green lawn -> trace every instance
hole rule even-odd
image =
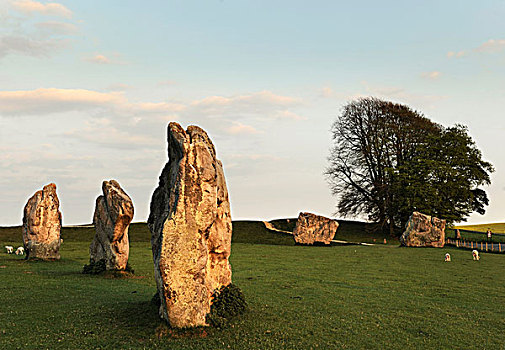
[[[505,232],[505,223],[490,223],[490,224],[468,225],[458,225],[453,228],[456,228],[466,230],[482,232],[487,232],[488,227],[494,233],[500,233],[504,234]]]
[[[225,330],[203,329],[180,331],[170,329],[158,319],[156,308],[149,302],[155,291],[149,236],[145,223],[131,226],[131,264],[135,269],[135,278],[115,279],[80,274],[82,267],[88,260],[88,248],[93,232],[93,228],[68,228],[63,230],[62,260],[57,262],[39,262],[25,261],[14,255],[0,254],[0,349],[312,349],[447,349],[502,349],[505,326],[505,312],[502,306],[505,293],[504,255],[482,253],[480,262],[472,261],[471,252],[452,248],[401,248],[394,245],[310,247],[293,245],[291,237],[263,230],[260,222],[234,222],[234,240],[231,259],[234,282],[242,288],[249,304],[249,311]],[[0,235],[2,247],[7,243],[17,246],[21,243],[19,228],[1,228]],[[448,264],[443,261],[445,252],[450,252],[453,261]]]
[[[505,243],[505,235],[503,235],[505,232],[505,223],[490,223],[492,224],[469,225],[459,225],[452,228],[446,230],[446,238],[455,238],[455,229],[460,229],[461,239],[466,241],[481,242],[487,242],[487,235],[485,234],[489,228],[493,233],[491,241],[495,243]],[[477,231],[475,232],[469,232],[471,231]],[[496,233],[501,235],[495,235]],[[475,233],[480,232],[482,233]]]

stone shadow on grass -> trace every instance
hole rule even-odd
[[[164,332],[172,328],[158,316],[158,307],[149,299],[139,301],[133,301],[120,303],[114,306],[112,310],[108,308],[102,312],[101,318],[104,323],[114,325],[114,332],[126,338],[138,340],[141,339],[152,339],[156,337],[160,338],[159,333],[160,328]]]

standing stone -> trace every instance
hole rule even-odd
[[[296,243],[312,245],[316,243],[329,245],[334,237],[339,226],[338,222],[332,219],[306,212],[300,212],[293,234]]]
[[[204,130],[196,126],[189,126],[186,131],[178,124],[173,122],[168,125],[168,149],[169,161],[165,166],[159,179],[159,184],[152,197],[148,222],[152,235],[151,239],[155,277],[161,302],[159,314],[174,327],[190,327],[207,325],[205,318],[210,309],[212,295],[215,290],[231,283],[231,267],[228,260],[231,250],[232,227],[228,194],[221,162],[217,159],[214,145]]]
[[[59,249],[60,247],[60,234],[62,222],[61,212],[59,210],[59,200],[56,191],[56,184],[50,183],[34,194],[28,201],[24,208],[23,225],[22,229],[23,241],[27,259],[34,258],[38,258],[48,260],[60,259]]]
[[[134,209],[132,201],[128,195],[126,194],[117,181],[111,180],[102,182],[102,190],[103,194],[96,199],[96,203],[93,221],[95,226],[96,234],[90,246],[90,261],[92,264],[101,260],[105,260],[107,270],[124,270],[127,264],[129,255],[129,246],[128,229],[134,215]]]
[[[445,243],[445,230],[446,220],[444,220],[433,217],[417,212],[413,212],[406,225],[405,231],[400,238],[401,245],[411,247],[443,247]]]

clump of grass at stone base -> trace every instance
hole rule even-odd
[[[244,313],[248,307],[243,293],[239,287],[233,284],[227,286],[223,286],[214,292],[212,296],[211,312],[206,315],[206,322],[211,326],[218,328],[222,328],[226,327],[229,321],[235,317]]]
[[[106,270],[106,262],[104,258],[95,262],[91,262],[83,266],[82,274],[89,274],[96,275],[101,274],[114,277],[126,277],[130,276],[134,274],[134,269],[127,263],[125,270]]]

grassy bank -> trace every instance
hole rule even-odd
[[[490,223],[490,224],[468,225],[458,225],[454,227],[459,229],[462,230],[476,231],[485,233],[489,229],[494,233],[498,233],[505,234],[505,223]]]

